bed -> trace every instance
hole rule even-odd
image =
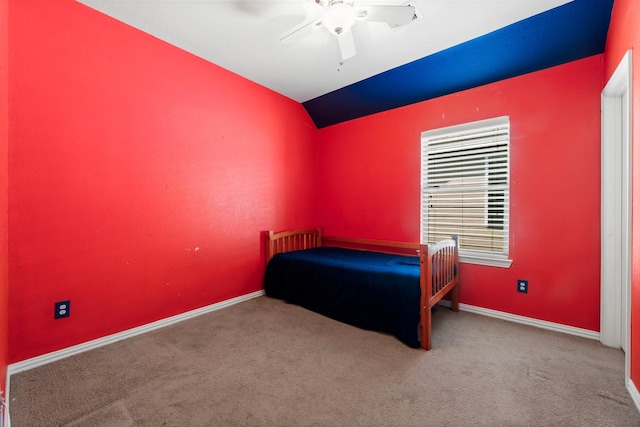
[[[313,230],[295,230],[279,232],[267,231],[266,235],[264,288],[266,295],[299,305],[337,320],[359,327],[391,334],[410,347],[430,350],[432,309],[445,295],[450,295],[451,311],[459,311],[459,275],[457,238],[453,238],[430,245],[401,242],[324,236],[321,227]]]

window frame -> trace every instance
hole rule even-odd
[[[510,158],[511,142],[510,123],[508,115],[494,118],[440,128],[421,132],[421,184],[420,227],[420,242],[426,245],[428,237],[428,209],[433,202],[430,198],[435,194],[463,194],[464,183],[448,192],[445,190],[433,192],[428,189],[427,185],[428,153],[429,143],[434,144],[436,140],[444,138],[451,138],[453,143],[463,140],[463,135],[476,133],[480,134],[490,128],[506,128],[507,141],[506,146],[506,183],[501,184],[500,189],[490,189],[490,180],[489,165],[490,159],[486,159],[485,178],[486,184],[481,186],[485,201],[484,212],[485,228],[491,228],[491,192],[501,191],[505,200],[501,210],[498,214],[502,219],[502,238],[504,242],[503,252],[495,252],[488,250],[478,250],[463,248],[462,244],[459,250],[460,262],[508,268],[513,262],[509,259],[510,241],[510,167]]]

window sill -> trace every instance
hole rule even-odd
[[[460,253],[459,256],[459,261],[462,263],[474,264],[488,266],[505,268],[509,268],[513,261],[510,259],[502,258],[498,258],[476,255],[472,255]]]

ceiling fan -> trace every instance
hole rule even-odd
[[[281,37],[280,41],[284,43],[290,43],[300,39],[315,30],[323,27],[337,37],[343,62],[356,54],[356,49],[352,31],[353,26],[360,21],[377,22],[382,22],[393,28],[408,24],[417,18],[415,6],[409,4],[401,5],[372,5],[355,1],[333,0],[310,0],[319,6],[313,15],[312,19],[301,24]]]

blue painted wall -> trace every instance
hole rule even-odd
[[[445,95],[603,53],[611,16],[613,0],[575,0],[569,3],[495,31],[486,35],[396,68],[303,103],[317,127],[321,128],[352,119]]]

